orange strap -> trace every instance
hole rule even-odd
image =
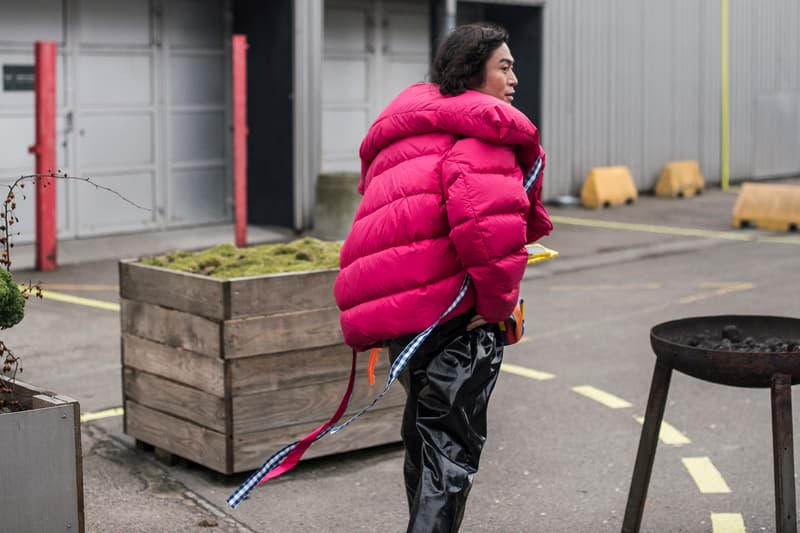
[[[368,366],[368,381],[370,385],[375,385],[375,367],[377,363],[379,354],[382,348],[371,348]]]

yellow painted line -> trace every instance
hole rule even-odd
[[[698,284],[699,287],[704,288],[715,288],[729,290],[745,290],[753,288],[753,283],[749,282],[702,282]]]
[[[117,407],[100,411],[81,414],[80,419],[81,423],[99,419],[120,416],[124,414],[124,407]]]
[[[623,399],[589,385],[585,385],[583,386],[577,386],[572,388],[573,391],[604,405],[610,408],[615,409],[631,407],[632,404]]]
[[[711,513],[712,533],[746,533],[743,517],[740,513]]]
[[[706,455],[702,457],[686,457],[682,458],[682,462],[702,493],[730,493],[731,491],[721,474]]]
[[[69,295],[48,290],[42,290],[43,298],[56,301],[92,307],[113,311],[119,311],[121,306],[117,303],[114,303],[93,299]]]
[[[712,297],[740,291],[753,289],[754,285],[753,283],[745,282],[722,282],[718,283],[714,282],[706,282],[699,285],[704,288],[716,288],[716,290],[696,294],[687,296],[678,300],[678,304],[685,304],[692,303]]]
[[[584,320],[580,322],[574,322],[569,326],[561,328],[553,328],[530,334],[526,334],[526,337],[532,340],[537,340],[554,337],[561,337],[570,332],[575,331],[585,332],[587,328],[603,324],[621,321],[629,317],[635,316],[639,317],[645,314],[660,312],[671,307],[673,303],[664,299],[650,299],[652,300],[662,302],[654,305],[638,308],[614,315],[608,314],[599,319],[593,320]]]
[[[761,237],[759,240],[772,243],[797,244],[800,244],[800,236],[777,236]]]
[[[730,240],[760,242],[800,245],[800,236],[782,236],[724,231],[718,231],[655,225],[609,221],[576,217],[571,217],[556,215],[551,215],[551,220],[556,223],[583,226],[664,234],[723,239]]]
[[[731,240],[748,241],[757,240],[757,236],[750,234],[697,229],[645,224],[619,222],[555,215],[550,217],[553,222],[564,224],[625,230],[664,234],[725,239]]]
[[[559,328],[551,328],[545,331],[538,331],[526,334],[525,338],[534,341],[554,337],[561,337],[568,333],[575,331],[584,331],[590,327],[623,321],[629,317],[660,312],[669,308],[677,303],[684,304],[735,291],[752,289],[756,285],[745,282],[706,282],[699,284],[699,287],[710,288],[716,287],[718,290],[700,292],[683,298],[679,300],[655,299],[650,300],[661,302],[656,304],[633,309],[617,314],[607,314],[595,320],[585,320],[578,323],[571,323],[567,326]]]
[[[687,437],[670,424],[662,420],[659,432],[659,438],[664,444],[671,445],[680,445],[687,444],[691,442]],[[635,420],[641,424],[644,424],[644,417],[634,416]]]
[[[49,283],[44,284],[49,289],[61,290],[80,291],[118,291],[118,285],[112,284],[76,284],[54,283]]]
[[[567,291],[599,291],[612,290],[651,289],[659,289],[663,286],[661,283],[653,282],[648,283],[611,284],[567,285],[554,285],[547,288],[548,291],[558,292]]]
[[[503,362],[501,366],[501,370],[512,374],[537,380],[548,380],[557,377],[553,374],[524,367],[505,362]]]

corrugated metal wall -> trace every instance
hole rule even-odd
[[[800,162],[800,61],[800,39],[797,29],[800,25],[800,4],[795,0],[775,0],[756,2],[744,0],[731,0],[731,130],[731,161],[732,169],[742,169],[756,176],[797,173]],[[740,130],[753,131],[753,136],[739,135]]]
[[[639,190],[652,190],[666,161],[697,158],[708,182],[718,182],[720,172],[720,2],[688,0],[553,0],[544,5],[544,57],[542,118],[540,124],[548,160],[546,197],[577,193],[591,167],[628,164]],[[800,41],[800,3],[796,0],[730,0],[730,165],[732,180],[800,173]]]

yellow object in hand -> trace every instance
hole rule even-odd
[[[536,243],[535,244],[527,245],[526,248],[528,252],[528,259],[527,263],[528,265],[537,263],[557,257],[559,253],[540,244]]]

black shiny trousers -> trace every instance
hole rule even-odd
[[[401,432],[405,449],[404,476],[409,508],[408,533],[453,533],[459,530],[473,478],[478,469],[480,456],[486,437],[486,421],[487,405],[498,375],[503,354],[497,325],[486,325],[467,332],[466,326],[473,312],[455,318],[436,328],[411,359],[408,366],[399,379],[407,392],[407,398]],[[413,335],[388,342],[389,355],[393,362]]]

